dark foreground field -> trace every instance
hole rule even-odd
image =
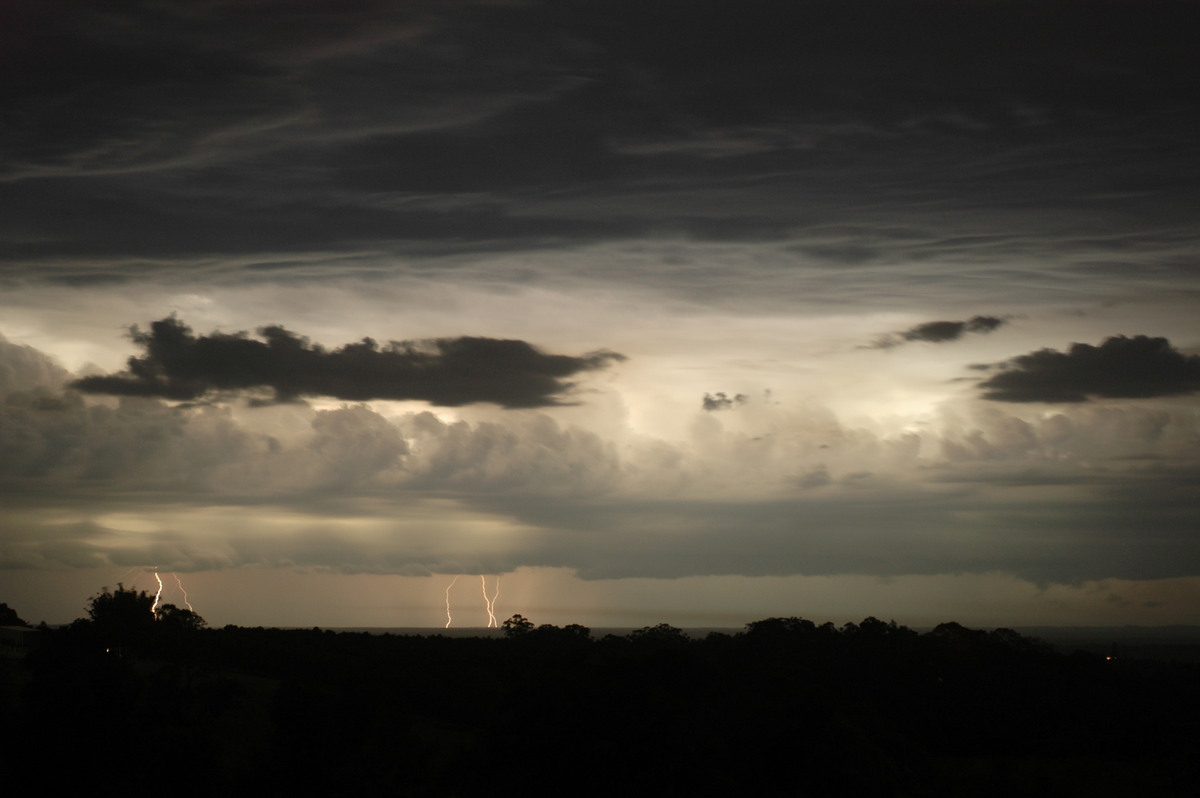
[[[155,788],[172,795],[284,794],[457,796],[634,794],[687,795],[1191,795],[1200,778],[1200,668],[1196,665],[1063,653],[1009,630],[978,631],[947,623],[925,634],[872,619],[838,628],[793,618],[773,618],[750,624],[743,632],[692,638],[666,625],[600,637],[577,625],[561,628],[512,622],[502,637],[451,637],[160,624],[116,632],[90,620],[42,633],[29,654],[10,647],[0,661],[0,706],[4,764],[47,786],[78,773],[100,794]]]

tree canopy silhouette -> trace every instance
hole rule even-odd
[[[192,610],[185,608],[180,608],[173,604],[165,604],[157,609],[155,616],[162,630],[176,632],[186,632],[198,630],[206,626],[206,621]]]
[[[106,587],[90,600],[87,613],[96,633],[105,644],[111,646],[127,646],[142,642],[153,630],[155,621],[154,598],[145,591],[125,588],[122,583],[118,583],[117,588],[111,591]]]
[[[535,629],[535,625],[523,616],[519,614],[515,614],[503,622],[502,626],[505,636],[510,638],[529,633]]]
[[[16,611],[11,608],[5,603],[0,603],[0,626],[30,626],[27,622],[20,618]]]

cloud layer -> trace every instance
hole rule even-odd
[[[83,377],[71,385],[87,393],[193,400],[218,391],[273,390],[275,401],[291,401],[303,396],[321,396],[347,400],[423,400],[439,406],[457,406],[486,401],[510,408],[557,405],[573,385],[565,379],[624,358],[617,353],[601,352],[579,357],[544,354],[526,342],[473,337],[397,342],[382,346],[370,338],[329,351],[276,325],[259,329],[263,341],[249,339],[244,333],[195,336],[183,322],[173,317],[152,322],[149,333],[134,328],[130,336],[147,354],[129,359],[129,372],[120,375]]]
[[[824,281],[851,280],[864,300],[880,272],[915,263],[941,267],[922,287],[1007,271],[1035,291],[1046,263],[1084,277],[1130,264],[1185,274],[1197,235],[1185,209],[1196,205],[1194,140],[1197,54],[1187,33],[1197,16],[1194,2],[1162,2],[1149,14],[1136,2],[1046,5],[1018,0],[977,9],[934,1],[629,3],[624,1],[425,4],[321,0],[298,7],[200,0],[178,8],[154,4],[20,3],[11,14],[4,118],[6,150],[0,181],[8,198],[0,279],[106,285],[166,272],[190,280],[395,274],[457,269],[457,279],[488,279],[449,259],[663,239],[693,241],[711,248],[771,243],[780,266],[731,280],[723,292],[789,300],[799,268]],[[631,279],[685,293],[704,290],[708,254],[690,263],[674,262],[669,279],[616,267],[572,269],[559,257],[538,276],[624,285]],[[524,257],[513,278],[531,269]]]
[[[292,403],[252,409],[124,397],[116,405],[37,385],[36,368],[0,404],[0,483],[9,497],[0,526],[0,566],[12,568],[139,566],[185,571],[253,565],[399,574],[506,572],[522,566],[566,567],[588,578],[866,574],[875,575],[1006,572],[1041,583],[1110,578],[1146,579],[1191,575],[1200,552],[1193,487],[1200,472],[1200,421],[1194,411],[1085,404],[1046,416],[1021,417],[985,404],[966,403],[919,430],[884,432],[848,424],[820,405],[781,401],[744,403],[736,413],[711,413],[693,405],[689,437],[674,441],[625,430],[604,435],[550,415],[570,408],[500,412],[456,421],[425,412],[389,414],[361,403],[323,411]]]

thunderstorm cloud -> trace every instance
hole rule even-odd
[[[602,351],[579,357],[546,354],[524,341],[469,337],[396,342],[381,345],[370,338],[329,351],[277,325],[259,328],[263,340],[254,340],[244,333],[197,336],[180,320],[170,317],[152,323],[149,333],[133,328],[130,336],[144,351],[144,355],[128,359],[128,371],[113,375],[83,377],[71,385],[87,393],[194,400],[219,391],[273,390],[275,401],[291,401],[303,396],[323,396],[352,401],[385,400],[423,400],[442,407],[487,402],[511,409],[562,405],[562,398],[574,385],[566,379],[624,358],[617,353]]]

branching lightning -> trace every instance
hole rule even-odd
[[[486,626],[490,628],[498,628],[500,624],[495,614],[495,603],[498,598],[500,589],[499,584],[499,575],[496,576],[492,592],[489,596],[485,575],[480,575],[481,589],[485,604],[485,608],[488,618]],[[450,592],[462,575],[455,576],[445,589],[445,601],[446,619],[445,628],[449,628],[453,623],[450,596]]]
[[[459,577],[455,576],[451,583],[445,588],[445,603],[447,620],[444,628],[450,628],[452,621],[450,602],[450,591],[457,581]]]
[[[175,579],[178,588],[183,597],[183,601],[189,611],[194,612],[194,608],[190,603],[186,590],[183,586],[180,578],[177,574],[173,572],[172,575]]]
[[[499,594],[499,575],[496,576],[493,593],[489,599],[486,586],[486,577],[481,574],[481,586],[488,616],[487,628],[491,628],[499,626],[494,610],[495,606],[495,602]]]

